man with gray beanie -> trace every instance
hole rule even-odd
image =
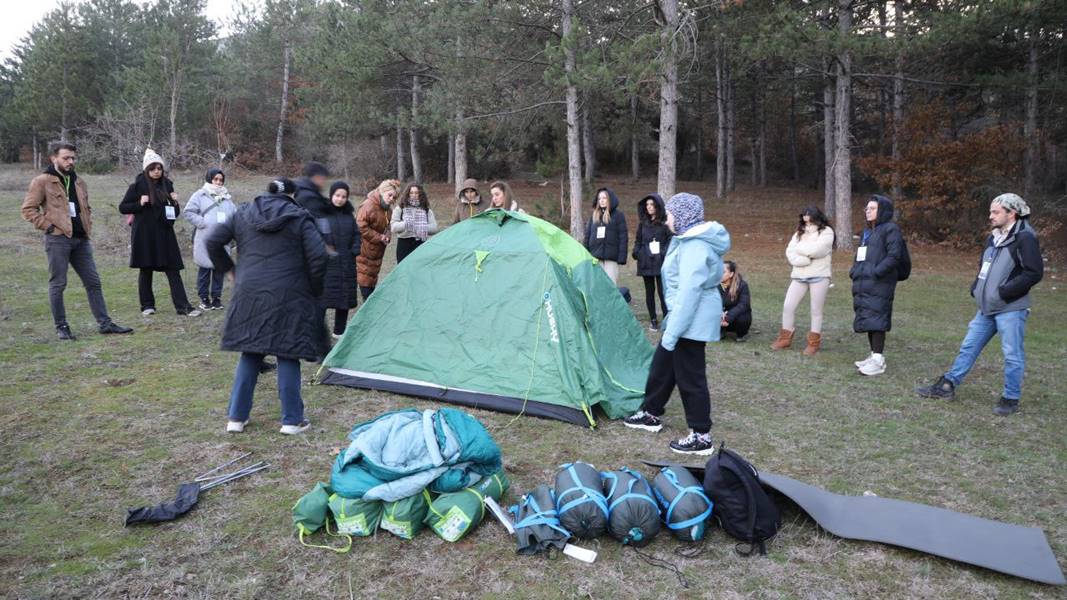
[[[996,415],[1005,416],[1017,413],[1025,367],[1024,339],[1025,325],[1031,306],[1029,292],[1043,277],[1043,261],[1037,237],[1028,220],[1030,210],[1026,202],[1017,194],[1007,193],[995,197],[990,206],[990,220],[992,231],[985,244],[977,276],[971,287],[971,293],[978,305],[977,313],[970,323],[958,354],[951,368],[930,386],[917,388],[916,392],[923,397],[955,399],[955,390],[973,366],[982,350],[995,334],[1000,334],[1004,365],[1004,385],[1002,395],[994,410]]]

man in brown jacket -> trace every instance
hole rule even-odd
[[[44,242],[49,268],[49,301],[58,337],[62,340],[76,340],[66,319],[63,295],[67,282],[68,267],[73,267],[86,289],[90,308],[99,325],[101,334],[128,334],[133,330],[113,323],[108,314],[89,239],[91,231],[91,212],[86,185],[75,173],[76,147],[71,143],[59,142],[50,147],[51,166],[33,179],[21,208],[23,217],[44,233]]]

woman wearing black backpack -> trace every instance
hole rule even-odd
[[[644,197],[638,204],[639,223],[631,256],[637,261],[637,275],[643,277],[646,305],[650,319],[650,330],[659,331],[655,300],[657,293],[664,317],[667,311],[661,274],[661,269],[668,246],[673,235],[666,223],[666,212],[663,200],[659,194],[653,193]]]
[[[891,328],[892,309],[898,276],[898,269],[906,268],[907,254],[905,243],[899,226],[892,221],[894,211],[891,199],[880,195],[873,195],[865,208],[865,226],[850,272],[854,309],[854,332],[867,332],[871,353],[865,360],[854,362],[860,373],[866,376],[872,376],[884,373],[886,368],[884,353],[886,334]]]

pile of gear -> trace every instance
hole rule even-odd
[[[485,517],[485,498],[501,499],[510,484],[503,472],[500,449],[481,423],[477,419],[458,409],[423,410],[409,409],[386,413],[370,421],[356,425],[349,434],[350,445],[338,454],[333,466],[329,484],[319,483],[293,506],[293,520],[302,544],[346,552],[351,548],[352,536],[364,537],[373,535],[379,527],[403,539],[412,539],[426,526],[448,542],[455,542],[475,528]],[[320,529],[347,542],[341,547],[308,544],[304,538]]]

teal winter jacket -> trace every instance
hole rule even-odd
[[[673,351],[679,338],[708,342],[719,341],[722,303],[718,287],[723,273],[723,256],[731,247],[730,235],[720,223],[711,221],[693,227],[681,235],[674,236],[667,251],[661,272],[668,311],[661,343],[666,350]]]

